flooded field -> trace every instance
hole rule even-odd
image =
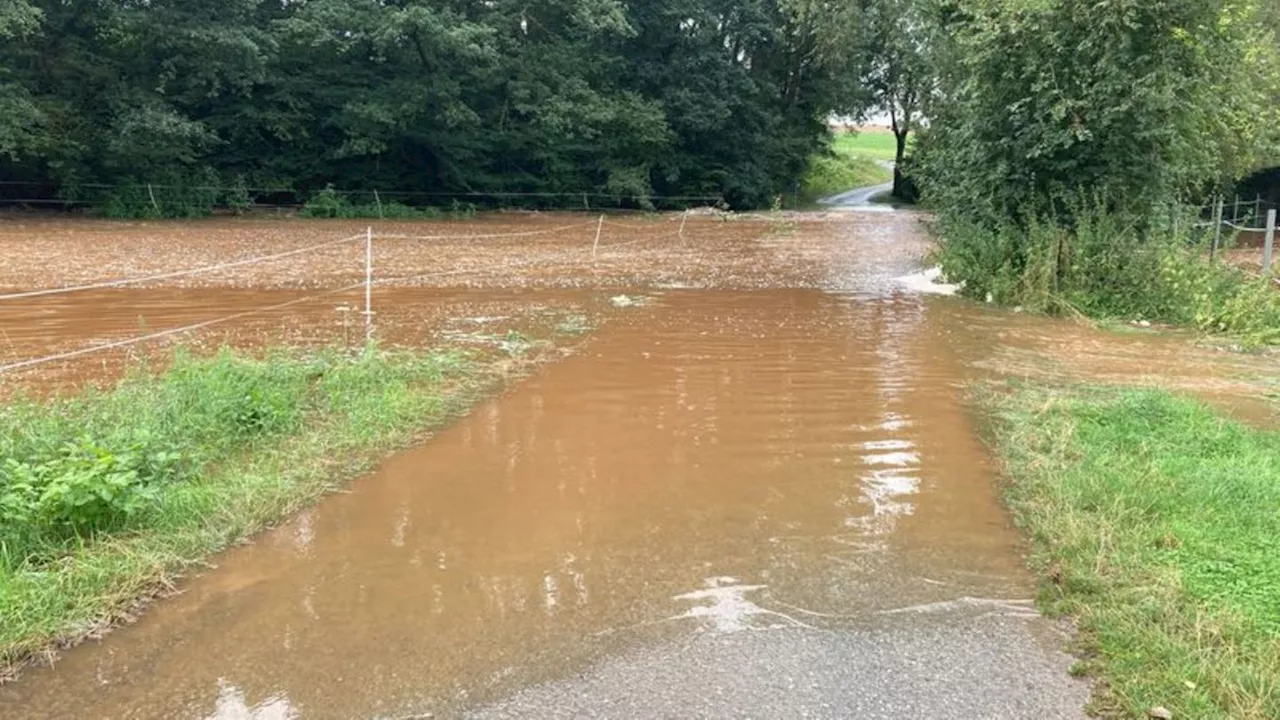
[[[380,470],[248,546],[228,552],[133,624],[0,688],[0,718],[322,718],[666,716],[859,717],[1078,717],[1088,690],[1068,678],[1060,633],[1033,612],[1018,538],[998,500],[998,481],[965,400],[968,381],[1022,376],[1148,383],[1200,392],[1260,413],[1277,361],[1217,352],[1176,337],[1113,333],[904,291],[894,280],[919,269],[929,246],[918,218],[908,213],[833,214],[743,220],[689,219],[680,237],[681,216],[625,219],[593,250],[598,220],[578,217],[489,218],[448,228],[472,235],[555,230],[525,238],[380,242],[377,263],[397,276],[374,295],[380,336],[389,343],[431,343],[550,318],[589,313],[600,325],[583,349],[494,398],[427,444],[391,457]],[[139,328],[173,327],[347,283],[362,270],[353,252],[187,282],[0,303],[0,323],[14,358],[130,335]],[[0,287],[52,287],[288,250],[360,229],[338,223],[193,222],[171,241],[172,224],[121,226],[51,222],[0,231]],[[328,341],[344,332],[333,301],[232,323],[201,342]],[[50,253],[89,258],[58,275],[51,262],[22,264],[16,258]],[[103,368],[96,357],[56,369],[81,379]],[[380,227],[387,233],[440,235],[439,227]]]

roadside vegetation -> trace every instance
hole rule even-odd
[[[140,368],[113,387],[52,399],[10,399],[0,410],[0,679],[37,653],[93,635],[134,611],[138,600],[168,589],[178,573],[308,504],[465,406],[495,376],[495,362],[460,352],[389,352],[370,347],[356,355],[337,351],[308,352],[280,349],[256,358],[225,351],[204,359],[179,353],[170,367],[159,374]],[[511,357],[527,354],[532,345],[525,341]]]
[[[1207,248],[1186,230],[1204,217],[1178,209],[1202,204],[1247,173],[1280,161],[1280,49],[1273,29],[1274,9],[1244,0],[1164,0],[1152,3],[1097,3],[1080,0],[1029,3],[977,0],[961,13],[932,11],[926,53],[938,91],[927,99],[928,128],[921,132],[910,170],[939,218],[940,260],[946,275],[973,297],[1049,312],[1191,325],[1204,331],[1236,335],[1248,346],[1280,342],[1280,305],[1270,281],[1209,264]]]
[[[800,205],[810,205],[820,198],[853,189],[884,184],[892,180],[892,172],[880,164],[882,160],[877,155],[860,152],[859,145],[844,140],[849,135],[841,135],[836,137],[829,151],[814,155],[810,160],[809,168],[801,184]]]
[[[1008,476],[1007,498],[1017,521],[1032,540],[1031,565],[1041,578],[1040,605],[1048,614],[1069,617],[1079,630],[1077,672],[1097,678],[1092,710],[1104,717],[1143,717],[1162,707],[1175,718],[1259,720],[1280,717],[1280,430],[1248,427],[1197,401],[1151,390],[1021,387],[984,398],[993,415],[994,436]]]

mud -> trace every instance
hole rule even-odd
[[[396,342],[458,341],[476,327],[589,312],[603,324],[580,351],[485,404],[422,447],[392,457],[380,470],[248,546],[230,551],[135,623],[0,688],[0,717],[386,718],[480,712],[537,687],[591,674],[613,660],[746,632],[815,632],[814,638],[881,637],[935,622],[958,628],[964,648],[1006,642],[1013,665],[991,664],[990,680],[1018,696],[1008,714],[982,703],[954,705],[991,717],[1074,717],[1084,696],[1067,681],[1059,634],[1028,610],[1033,587],[1021,563],[1019,538],[1000,506],[994,470],[966,406],[968,381],[1022,377],[1142,382],[1253,402],[1276,376],[1276,360],[1218,353],[1178,337],[1115,333],[904,291],[893,279],[919,271],[927,243],[916,218],[900,212],[861,216],[688,222],[686,238],[592,252],[579,234],[502,246],[407,247],[385,263],[403,272],[464,270],[427,288],[406,280],[379,292],[380,331]],[[21,354],[97,332],[104,338],[132,330],[140,313],[155,327],[294,293],[285,274],[255,279],[268,289],[238,290],[229,285],[113,291],[115,300],[53,307],[38,326],[11,314],[0,321]],[[318,342],[337,333],[330,305],[261,321],[287,324],[247,335],[297,332]],[[608,302],[619,290],[646,302],[626,308]],[[679,218],[626,221],[671,230]],[[556,264],[547,251],[575,252],[575,263]],[[511,716],[552,715],[525,705]],[[998,634],[981,635],[985,622],[1000,622]],[[517,269],[495,264],[513,258],[528,260]],[[1022,672],[1045,686],[1026,688]]]

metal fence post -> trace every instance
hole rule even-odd
[[[1222,196],[1218,196],[1215,207],[1214,220],[1214,235],[1211,249],[1210,262],[1214,262],[1220,244],[1222,232],[1222,225],[1224,217],[1224,200]]]
[[[1262,271],[1265,273],[1271,269],[1272,262],[1277,220],[1277,209],[1268,209],[1267,216],[1266,231],[1262,265]]]

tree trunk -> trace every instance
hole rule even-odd
[[[895,164],[893,174],[893,185],[892,196],[899,198],[903,197],[903,176],[901,170],[905,155],[909,130],[905,129],[900,130],[895,126],[894,131],[896,142],[896,151]]]

